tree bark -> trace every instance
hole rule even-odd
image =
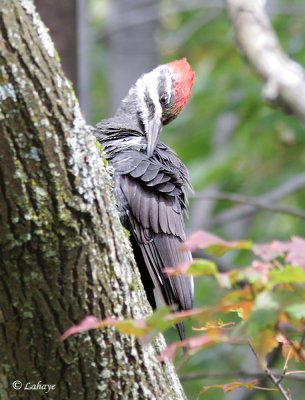
[[[118,333],[112,328],[76,335],[62,344],[59,340],[60,334],[87,315],[92,314],[99,318],[110,316],[129,318],[140,318],[150,312],[128,241],[121,228],[114,202],[108,168],[100,157],[89,127],[85,124],[70,84],[63,74],[51,41],[30,0],[2,0],[0,12],[0,259],[0,358],[0,399],[7,399],[158,399],[184,399],[185,396],[171,364],[158,362],[157,351],[150,345],[144,347],[136,338]],[[47,395],[43,389],[33,390],[32,384],[55,384]],[[17,379],[23,387],[18,391],[11,386]],[[159,352],[164,346],[164,339],[159,337],[157,347]]]

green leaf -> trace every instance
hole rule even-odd
[[[253,310],[246,325],[247,327],[247,331],[249,335],[254,335],[265,330],[273,329],[276,323],[278,318],[278,314],[280,310],[280,304],[271,292],[264,291],[257,296]]]
[[[218,272],[217,267],[215,263],[209,260],[201,259],[194,259],[194,261],[191,265],[188,270],[188,274],[190,274],[194,276],[201,276],[210,275],[215,276]]]
[[[172,324],[173,323],[167,319],[169,318],[167,318],[171,311],[170,311],[169,307],[161,307],[156,310],[146,321],[149,328],[154,329],[155,329],[162,332],[163,331],[169,328]]]
[[[250,241],[240,241],[236,242],[227,242],[216,244],[210,246],[205,249],[208,253],[215,256],[215,257],[219,257],[231,250],[251,250],[252,248],[252,242]]]
[[[275,285],[283,283],[304,283],[305,281],[305,270],[301,267],[293,266],[289,265],[281,269],[274,269],[270,271],[269,276],[269,283]]]
[[[278,315],[277,310],[275,310],[271,308],[267,309],[257,309],[252,312],[250,317],[246,324],[247,333],[251,336],[256,335],[261,332],[269,329],[273,329],[276,324],[278,317]]]
[[[294,304],[289,306],[285,309],[288,314],[292,317],[298,319],[305,318],[305,302],[301,302],[303,303]]]
[[[274,294],[268,291],[262,291],[256,298],[255,305],[255,309],[275,309],[273,310],[279,309],[280,305],[278,300]]]

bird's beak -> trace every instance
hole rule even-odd
[[[151,157],[157,144],[160,132],[162,127],[162,123],[160,119],[156,116],[148,122],[147,131],[147,153],[148,157]]]

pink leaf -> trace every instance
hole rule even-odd
[[[258,245],[254,246],[254,253],[258,255],[261,259],[265,261],[269,261],[274,259],[278,257],[285,257],[287,262],[296,265],[300,266],[305,267],[305,239],[300,237],[294,236],[291,240],[286,242],[278,241],[272,241],[271,243],[263,244]]]
[[[63,341],[67,339],[70,336],[76,333],[87,331],[92,329],[96,329],[100,326],[101,322],[100,320],[93,316],[87,316],[78,324],[72,326],[68,329],[61,335],[60,340]]]
[[[289,246],[289,242],[283,242],[275,240],[269,243],[256,245],[254,247],[254,253],[259,256],[260,256],[261,259],[265,261],[269,261],[274,259],[280,256],[283,256],[285,252],[287,252]]]
[[[305,239],[300,237],[294,236],[291,240],[288,247],[287,261],[293,264],[293,265],[297,265],[303,267],[305,267]]]
[[[235,249],[245,249],[249,250],[252,249],[252,243],[249,241],[226,241],[216,236],[206,232],[202,231],[197,231],[190,235],[188,238],[179,248],[183,251],[194,251],[197,247],[201,248],[208,249],[209,252],[217,256],[220,256],[226,253],[227,251]]]
[[[186,250],[193,251],[199,247],[201,247],[205,248],[215,244],[219,244],[222,243],[222,239],[216,236],[203,231],[197,231],[193,233],[187,238],[187,240],[180,246],[181,250]]]
[[[175,343],[170,344],[172,345],[167,346],[165,350],[158,356],[160,362],[164,361],[164,359],[167,359],[172,362],[177,351],[177,347],[181,347],[180,344],[182,342],[177,342]]]
[[[186,261],[173,268],[165,268],[164,271],[166,274],[171,275],[185,275],[191,265],[192,265],[193,261],[191,259],[190,261]]]
[[[269,271],[272,266],[271,264],[267,264],[260,261],[255,261],[257,260],[253,261],[251,266],[248,270],[248,272],[249,274],[252,269],[252,271],[257,273],[262,283],[265,284],[268,282],[269,272]]]
[[[188,338],[180,342],[176,342],[166,347],[166,348],[160,355],[158,360],[162,361],[166,358],[172,361],[176,353],[178,348],[182,348],[190,350],[195,350],[206,345],[214,344],[219,342],[223,340],[217,335],[213,335],[211,336],[209,335],[204,334],[189,338]]]

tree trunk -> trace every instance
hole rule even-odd
[[[158,399],[185,399],[183,392],[171,364],[157,361],[157,351],[151,346],[144,347],[133,337],[119,334],[112,328],[75,335],[62,344],[59,340],[60,334],[87,315],[92,314],[99,318],[110,316],[129,318],[139,318],[150,312],[128,242],[121,228],[111,191],[111,180],[106,166],[99,155],[89,128],[85,125],[71,87],[61,70],[56,52],[30,0],[2,0],[0,12],[0,213],[0,350],[0,399],[7,399]],[[46,394],[47,389],[38,389],[32,386],[50,384],[56,385]],[[11,386],[17,379],[23,387],[19,391]],[[158,350],[164,346],[164,341],[160,336]]]

